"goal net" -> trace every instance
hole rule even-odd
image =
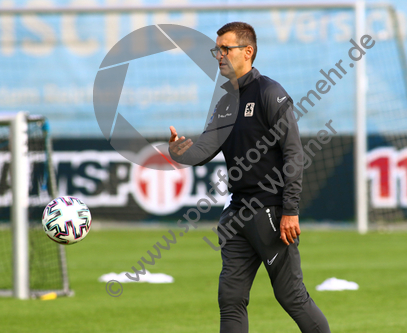
[[[396,12],[390,7],[373,9],[377,18],[380,14],[387,22],[388,29],[382,29],[376,50],[377,56],[367,61],[368,90],[367,95],[367,121],[368,137],[367,158],[366,162],[368,185],[368,210],[369,222],[375,222],[379,227],[388,225],[388,223],[396,224],[407,221],[407,86],[407,61],[404,42],[406,37]]]
[[[52,165],[48,124],[46,118],[39,116],[28,116],[22,112],[22,132],[13,131],[13,123],[17,117],[17,114],[0,113],[0,296],[11,296],[14,289],[14,296],[22,290],[17,291],[19,283],[28,283],[28,295],[19,298],[33,297],[53,291],[60,295],[70,295],[67,273],[64,248],[48,239],[43,231],[41,223],[42,210],[48,202],[57,196],[54,171]],[[20,226],[27,222],[27,236],[19,234]],[[12,141],[22,141],[24,145],[20,151]],[[22,204],[22,209],[27,211],[21,214],[15,206],[20,204],[25,201],[27,205]],[[21,255],[29,269],[17,268],[21,263]],[[19,168],[12,165],[16,163],[28,163],[27,167]],[[25,171],[29,173],[16,176],[16,173]],[[15,181],[17,176],[22,178],[23,182]],[[24,260],[24,251],[29,260]],[[18,134],[20,138],[15,138],[13,134]],[[28,156],[25,160],[23,155]]]

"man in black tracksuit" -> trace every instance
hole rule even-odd
[[[247,308],[251,286],[259,266],[263,262],[268,272],[276,298],[282,306],[297,323],[302,332],[313,332],[326,333],[330,331],[326,318],[310,297],[304,285],[298,248],[300,231],[298,219],[300,194],[302,186],[303,152],[297,124],[295,118],[291,98],[278,82],[262,75],[252,66],[257,50],[255,32],[250,25],[240,22],[232,22],[219,29],[216,46],[212,51],[219,63],[221,74],[230,80],[222,86],[227,92],[219,101],[205,131],[194,144],[190,139],[178,138],[175,128],[171,127],[170,154],[175,161],[191,165],[202,165],[214,157],[220,150],[224,154],[228,170],[229,190],[233,195],[230,205],[221,213],[218,230],[223,265],[219,280],[219,302],[221,317],[220,333],[248,333]]]

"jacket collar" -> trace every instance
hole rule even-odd
[[[252,67],[252,69],[244,75],[237,80],[238,82],[239,89],[241,89],[259,77],[260,75],[259,71],[254,67]],[[220,87],[232,94],[235,90],[229,79],[229,81],[224,84]]]

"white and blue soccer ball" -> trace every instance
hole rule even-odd
[[[42,217],[42,224],[45,232],[50,239],[61,244],[68,245],[76,243],[84,239],[90,230],[91,224],[91,214],[89,209],[84,202],[77,198],[69,196],[63,196],[52,200],[45,208]]]

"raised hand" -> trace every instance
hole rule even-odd
[[[170,126],[171,136],[169,140],[169,146],[170,150],[173,155],[180,156],[184,154],[193,144],[192,140],[191,139],[185,140],[185,136],[181,136],[179,139],[176,129],[172,126]]]

